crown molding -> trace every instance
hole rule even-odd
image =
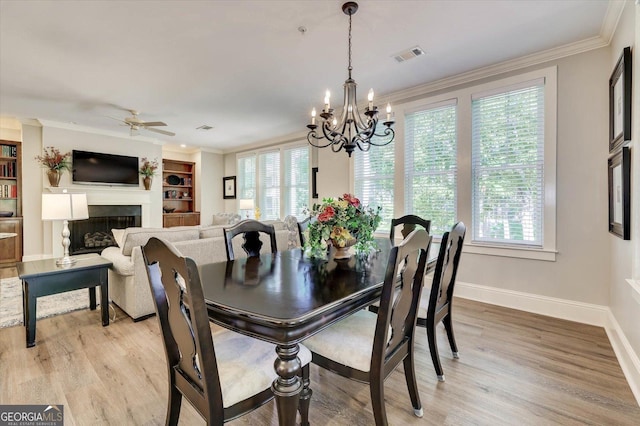
[[[608,4],[607,10],[601,26],[600,35],[603,39],[607,41],[607,45],[610,43],[614,35],[619,21],[622,15],[623,11],[625,7],[626,1],[620,1],[610,0]],[[636,4],[638,4],[639,0],[636,0]]]
[[[156,145],[162,145],[165,143],[157,139],[139,135],[137,136],[124,135],[118,132],[94,128],[70,123],[39,119],[35,119],[43,127],[50,127],[81,132],[114,137],[136,141],[140,141],[152,143]]]
[[[596,36],[587,39],[562,46],[544,51],[524,56],[467,72],[409,88],[387,95],[392,103],[405,103],[417,97],[423,96],[432,92],[453,87],[486,78],[555,60],[607,46],[609,43],[600,36]]]

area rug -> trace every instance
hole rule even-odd
[[[23,318],[22,283],[18,277],[14,277],[0,280],[0,328],[14,326],[23,324]],[[81,309],[88,308],[89,304],[89,297],[87,289],[76,290],[48,296],[38,297],[36,310],[38,319],[52,316]],[[96,293],[97,300],[99,303],[99,289]]]

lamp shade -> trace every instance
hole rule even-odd
[[[254,208],[254,200],[252,199],[240,199],[239,204],[239,209],[242,210],[253,210]]]
[[[76,194],[64,193],[56,194],[48,193],[42,195],[42,220],[80,220],[89,218],[87,199],[86,194]]]

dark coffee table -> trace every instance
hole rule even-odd
[[[76,261],[74,265],[67,267],[56,266],[56,259],[50,259],[22,262],[17,262],[16,267],[23,284],[23,320],[26,332],[26,347],[35,347],[36,321],[36,301],[37,297],[55,294],[85,288],[89,288],[90,310],[96,310],[96,298],[95,287],[100,285],[102,325],[106,327],[109,323],[108,308],[108,269],[112,266],[112,262],[96,254],[73,256]]]

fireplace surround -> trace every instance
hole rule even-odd
[[[107,247],[116,245],[111,229],[117,228],[122,229],[129,227],[141,227],[142,209],[140,205],[88,205],[89,219],[69,222],[71,246],[70,244],[70,254],[73,255],[89,253],[99,253]]]

